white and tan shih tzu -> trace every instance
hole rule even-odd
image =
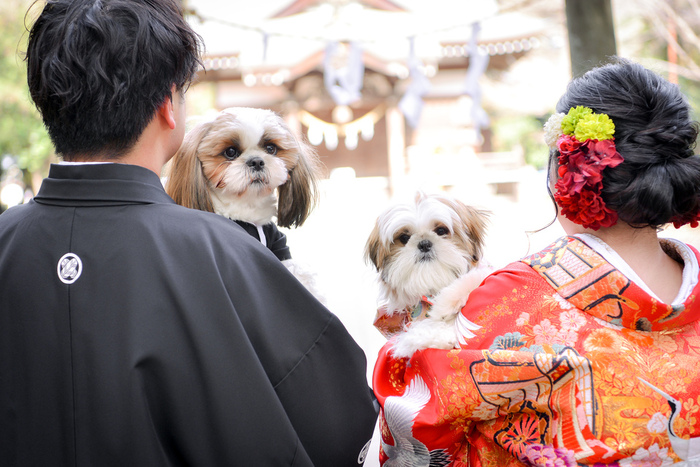
[[[479,327],[462,316],[460,312],[470,293],[493,270],[483,259],[484,244],[489,213],[467,205],[445,194],[427,195],[419,191],[413,202],[392,205],[379,216],[366,244],[365,259],[377,268],[380,296],[375,325],[387,338],[394,338],[393,354],[398,357],[409,357],[414,351],[424,348],[454,348]]]
[[[303,224],[316,204],[319,167],[317,155],[310,145],[295,135],[279,115],[266,109],[236,107],[223,110],[213,117],[196,125],[186,134],[182,145],[171,161],[165,186],[167,193],[179,204],[190,208],[217,213],[236,222],[265,245],[318,297],[323,297],[315,288],[313,275],[293,260],[286,244],[286,236],[275,226],[297,227]]]

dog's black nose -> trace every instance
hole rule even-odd
[[[418,247],[419,250],[424,253],[430,251],[432,247],[432,242],[428,240],[423,240],[419,242]]]
[[[265,163],[263,159],[258,157],[254,157],[254,158],[249,159],[246,163],[248,167],[255,171],[260,171],[264,169]]]

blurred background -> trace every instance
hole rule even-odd
[[[304,226],[287,232],[293,257],[315,272],[330,309],[339,316],[367,354],[370,372],[383,338],[372,326],[376,305],[375,271],[363,261],[364,244],[378,214],[392,202],[412,199],[415,190],[450,192],[464,202],[492,212],[486,257],[497,267],[538,250],[563,233],[556,224],[546,228],[555,212],[545,188],[547,151],[541,130],[570,79],[616,54],[639,62],[680,85],[696,111],[700,103],[700,0],[261,0],[182,0],[188,20],[203,37],[206,48],[204,68],[186,96],[189,116],[202,116],[232,106],[265,107],[281,113],[294,129],[316,147],[325,169],[320,204]],[[34,14],[28,0],[4,0],[0,6],[0,90],[0,211],[31,199],[56,156],[27,92],[23,56],[27,37],[26,28]],[[700,247],[700,237],[693,229],[667,229],[663,232]]]

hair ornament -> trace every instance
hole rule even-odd
[[[700,213],[693,214],[679,215],[671,219],[671,221],[676,229],[680,228],[684,225],[689,224],[691,228],[697,228],[700,224]]]
[[[559,113],[552,115],[544,126],[545,140],[550,148],[559,152],[558,180],[555,185],[554,199],[561,209],[561,213],[570,220],[587,228],[597,230],[602,227],[610,227],[617,222],[618,216],[616,212],[607,208],[601,196],[602,188],[602,171],[607,167],[615,167],[623,162],[622,156],[617,152],[614,141],[615,126],[608,115],[595,113],[588,107],[578,106],[570,109],[567,114]]]

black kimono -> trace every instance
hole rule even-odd
[[[200,466],[357,465],[357,456],[372,434],[377,413],[366,381],[366,357],[337,318],[312,297],[270,251],[229,220],[215,214],[183,208],[168,198],[154,172],[135,166],[112,164],[75,166],[54,165],[35,200],[0,215],[0,466],[144,466],[191,465]]]

